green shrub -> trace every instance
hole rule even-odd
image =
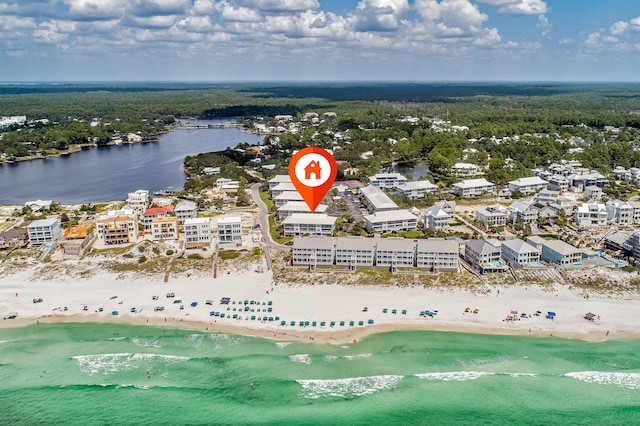
[[[138,262],[139,263],[143,263],[147,261],[147,257],[143,255],[139,257]]]
[[[169,256],[173,255],[174,253],[175,252],[171,249],[169,249],[166,251],[166,255]]]

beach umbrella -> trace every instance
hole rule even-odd
[[[349,326],[354,326],[355,324],[355,322],[354,321],[350,321],[349,324]]]
[[[364,321],[359,321],[358,324],[359,326],[363,326],[364,325]]]
[[[314,322],[313,320],[312,325],[314,328],[317,324],[317,322],[315,321]]]
[[[330,324],[331,327],[335,326],[336,322],[335,321],[331,321]]]
[[[339,325],[341,326],[345,326],[345,321],[340,321]]]
[[[282,326],[286,325],[286,321],[282,320],[280,323],[281,327]]]
[[[251,320],[256,320],[256,316],[254,315],[252,315],[251,318]]]
[[[320,326],[324,327],[326,324],[325,320],[324,322],[323,320],[320,324]]]
[[[392,312],[392,314],[397,314],[397,309],[393,309]]]
[[[407,314],[407,310],[402,310],[402,314],[405,315]]]
[[[387,312],[388,314],[388,309],[387,308],[383,308],[382,312],[386,314]]]
[[[373,319],[369,319],[368,322],[368,324],[374,324],[374,320]]]
[[[270,306],[274,303],[272,301],[268,301],[268,305]]]
[[[296,322],[295,324],[295,321],[290,321],[290,326],[295,326]]]

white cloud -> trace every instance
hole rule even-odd
[[[237,0],[232,3],[237,3],[237,5],[260,10],[260,11],[271,12],[299,12],[318,9],[320,5],[317,0]]]
[[[105,19],[119,17],[123,16],[125,13],[125,8],[128,2],[127,0],[64,0],[64,2],[69,8],[69,16],[80,19]]]
[[[498,13],[506,15],[534,15],[545,14],[548,12],[546,1],[542,0],[478,0],[478,3],[487,4],[494,6],[499,6]]]
[[[539,15],[538,17],[538,21],[536,25],[536,27],[540,29],[541,31],[542,36],[546,37],[547,36],[551,33],[552,26],[549,21],[547,17],[544,15]]]
[[[133,0],[128,3],[127,12],[136,16],[143,17],[161,16],[170,15],[186,14],[192,5],[190,0]]]
[[[237,7],[232,5],[227,2],[223,1],[216,5],[216,9],[220,12],[222,19],[229,21],[248,22],[258,22],[262,20],[261,16],[256,10],[245,7]]]
[[[483,23],[488,20],[488,16],[480,12],[479,8],[468,0],[443,0],[439,2],[435,0],[416,0],[415,7],[419,15],[427,22],[431,22],[437,27],[439,35],[444,36],[457,36],[468,35],[478,33],[482,30]]]
[[[558,44],[563,45],[573,44],[576,42],[571,38],[566,38],[558,40]]]
[[[390,31],[398,29],[405,18],[409,10],[409,4],[407,0],[361,0],[358,4],[355,12],[353,16],[356,31]]]

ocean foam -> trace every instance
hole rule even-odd
[[[581,372],[572,372],[564,374],[563,376],[575,379],[583,382],[590,383],[608,385],[613,385],[624,388],[637,390],[640,389],[640,373],[607,372],[593,371],[583,371]]]
[[[159,348],[163,346],[159,344],[159,342],[157,338],[145,338],[135,337],[131,339],[133,343],[139,346],[146,347],[152,347]]]
[[[458,372],[445,372],[427,373],[423,373],[415,374],[415,376],[421,379],[427,380],[452,381],[459,381],[474,380],[484,376],[492,375],[493,373],[473,371],[460,371]]]
[[[379,391],[394,389],[404,376],[392,375],[377,376],[348,378],[324,380],[296,380],[302,387],[302,394],[305,398],[314,399],[325,397],[330,397],[349,398],[359,396],[369,395]]]
[[[276,342],[276,346],[281,349],[285,348],[285,347],[290,345],[292,343],[290,342]]]
[[[308,364],[312,364],[312,359],[310,354],[295,354],[297,355],[293,355],[289,356],[289,359],[293,362]]]
[[[72,357],[81,371],[89,375],[104,374],[111,374],[138,368],[146,368],[150,369],[154,367],[159,363],[171,365],[189,360],[189,357],[178,356],[170,355],[118,353],[114,354],[81,355]]]
[[[339,358],[338,357],[334,355],[326,355],[325,354],[324,359],[326,362],[332,362]]]
[[[371,357],[372,354],[370,353],[362,353],[364,354],[348,355],[343,357],[346,359],[352,361],[352,360],[363,359]]]

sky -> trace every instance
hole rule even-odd
[[[216,82],[254,81],[638,81],[640,77],[640,2],[635,0],[104,0],[0,0],[0,82],[67,81],[193,81]]]

